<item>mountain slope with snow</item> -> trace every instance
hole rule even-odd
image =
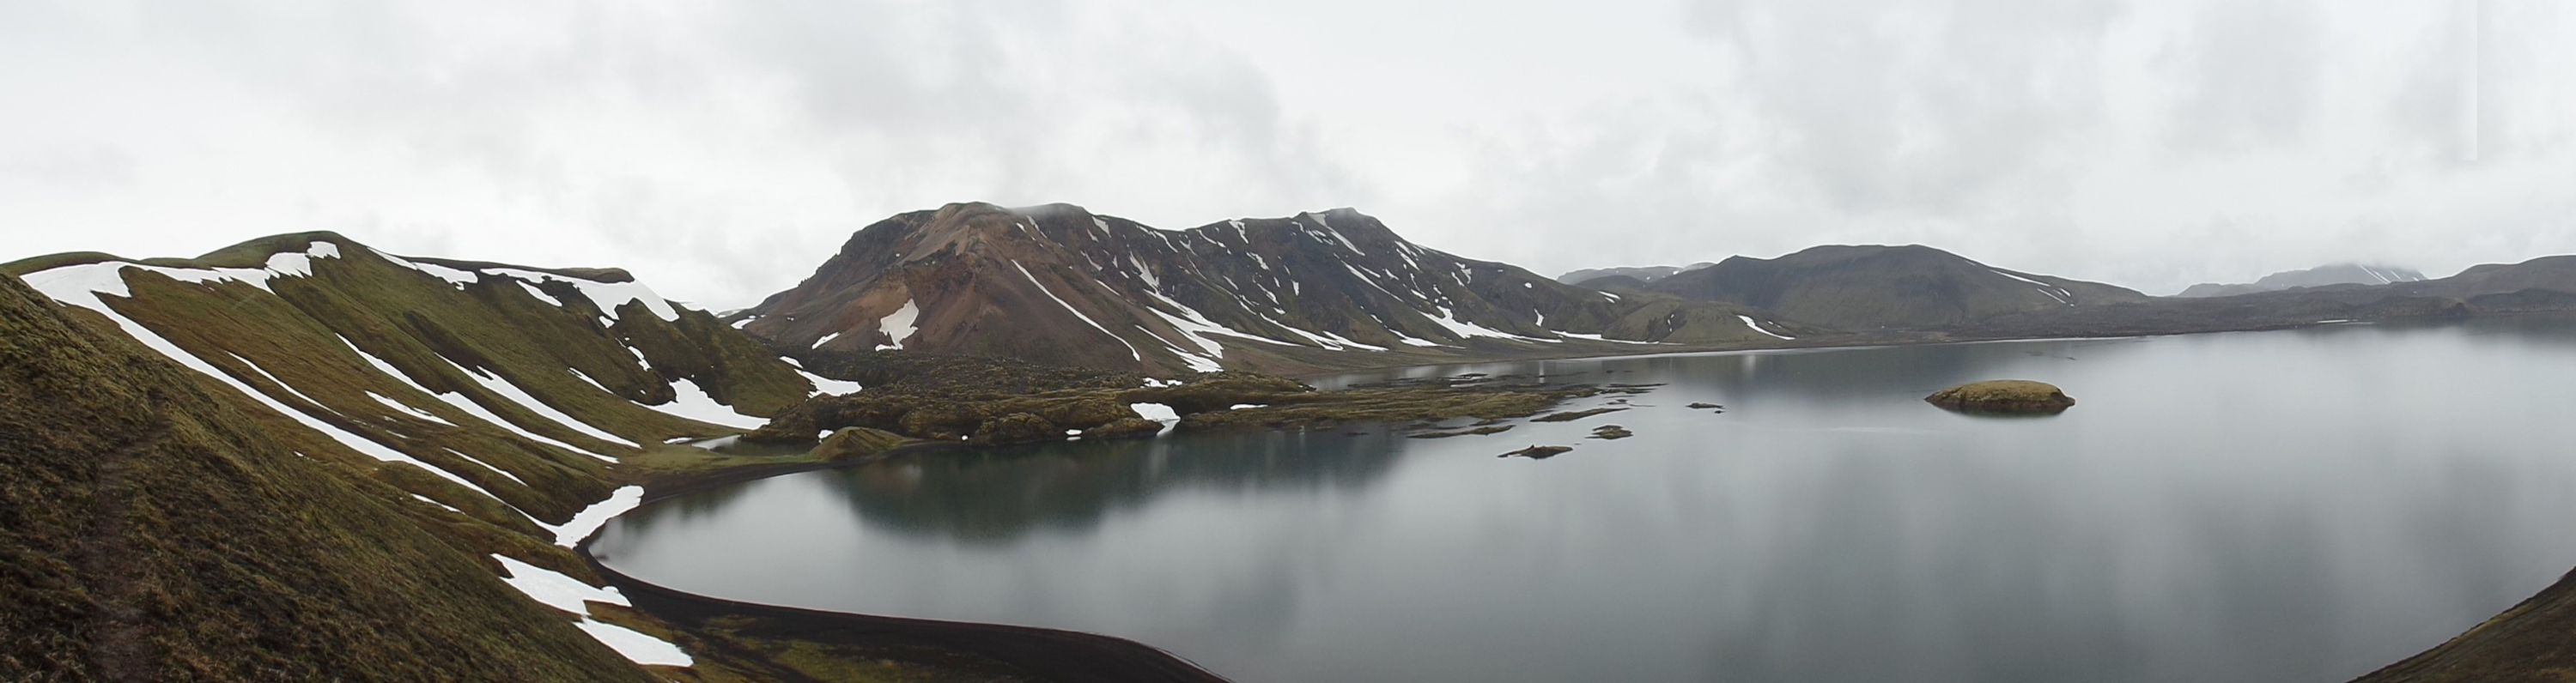
[[[1237,219],[1184,230],[1162,230],[1064,204],[1018,209],[971,203],[897,215],[860,230],[807,280],[742,313],[735,324],[780,348],[851,352],[887,349],[1006,357],[1046,363],[1162,373],[1225,368],[1291,372],[1322,367],[1409,364],[1565,349],[1601,353],[1655,348],[1657,344],[1767,344],[1780,338],[1740,321],[1769,315],[1728,305],[1630,297],[1574,287],[1504,264],[1468,259],[1407,242],[1374,218],[1346,208],[1273,219]],[[1797,334],[1813,329],[1770,321]]]
[[[640,497],[620,463],[675,441],[746,432],[819,390],[853,391],[856,387],[807,374],[711,315],[666,300],[621,271],[541,268],[391,255],[328,232],[266,237],[192,259],[126,259],[100,254],[55,255],[6,264],[0,270],[109,334],[119,334],[264,423],[261,432],[289,444],[254,457],[295,459],[346,474],[366,493],[388,499],[482,568],[497,572],[490,585],[541,602],[568,584],[611,596],[568,549]],[[609,622],[575,603],[563,633],[595,641],[633,664],[687,666],[692,660],[670,642]],[[312,520],[274,520],[276,534],[313,533]],[[596,677],[620,678],[620,667],[599,667]],[[246,461],[244,467],[288,467]]]
[[[350,429],[430,430],[430,418],[372,413],[318,417],[283,405],[333,401],[342,394],[316,385],[292,391],[224,351],[225,382],[203,375],[213,364],[170,347],[180,335],[127,338],[133,320],[53,302],[15,277],[0,274],[0,476],[0,605],[0,680],[271,680],[660,681],[608,644],[511,589],[483,553],[508,553],[538,571],[588,585],[596,581],[571,552],[510,531],[533,528],[526,519],[422,464],[428,451],[348,438]],[[290,255],[271,269],[280,278],[302,277]],[[203,309],[195,319],[213,325],[234,313]],[[557,482],[533,465],[521,470],[531,481]],[[513,524],[483,523],[484,514]]]

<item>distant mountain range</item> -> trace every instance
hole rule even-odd
[[[1654,266],[1618,267],[1574,270],[1558,276],[1557,280],[1564,283],[1601,289],[1622,285],[1639,286],[1659,280],[1677,273],[1712,266],[1712,263],[1703,262],[1685,266]]]
[[[1789,320],[1849,331],[1944,328],[2002,314],[2090,305],[2141,302],[2148,298],[2134,291],[2105,284],[2000,269],[1931,247],[1910,246],[1820,246],[1772,259],[1733,257],[1706,268],[1684,271],[1648,284],[1643,290],[1693,300],[1722,302],[1768,311]]]
[[[1664,345],[1763,344],[1821,331],[1738,305],[1618,294],[1570,286],[1507,264],[1468,259],[1406,241],[1373,217],[1345,208],[1281,218],[1231,220],[1173,232],[1063,204],[1017,209],[969,202],[899,215],[863,228],[805,281],[734,317],[737,327],[784,350],[838,352],[897,350],[988,356],[1165,374],[1226,368],[1297,372],[1319,368],[1402,365],[1510,355],[1638,352]]]
[[[2222,284],[2208,283],[2193,285],[2175,296],[2194,298],[2230,296],[2298,288],[2340,285],[2382,285],[2427,280],[2426,276],[2415,270],[2395,267],[2354,264],[2335,264],[2309,269],[2276,273],[2247,284]]]

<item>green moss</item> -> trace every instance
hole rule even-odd
[[[2025,380],[1999,380],[1969,383],[1943,390],[1926,397],[1926,401],[1941,407],[1959,411],[2016,414],[2051,414],[2062,412],[2076,403],[2052,384]]]

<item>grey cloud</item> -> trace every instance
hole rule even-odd
[[[1857,211],[1893,210],[1946,212],[2043,159],[2051,147],[2068,143],[2097,121],[2100,104],[2094,73],[2102,31],[2121,13],[2121,3],[1988,0],[1938,5],[1890,0],[1836,0],[1805,2],[1725,0],[1686,4],[1686,16],[1703,34],[1726,42],[1737,63],[1726,72],[1744,85],[1738,93],[1761,120],[1774,162],[1813,183],[1828,200]]]
[[[797,279],[852,230],[887,214],[962,200],[1070,201],[1169,227],[1351,204],[1432,247],[1549,270],[1774,254],[1824,242],[1922,242],[2018,268],[2168,290],[2343,258],[2398,258],[2429,271],[2576,250],[2576,99],[2560,81],[2576,67],[2570,16],[2548,0],[2366,4],[2293,0],[1620,0],[1579,11],[1524,0],[1447,7],[1319,0],[1293,7],[1248,1],[0,3],[0,90],[44,105],[0,108],[0,225],[30,249],[186,253],[209,241],[294,229],[340,228],[396,250],[583,265],[625,265],[674,296],[715,305],[747,302]],[[2473,46],[2453,10],[2481,2],[2488,20]],[[2483,62],[2474,106],[2456,56]],[[2484,141],[2474,157],[2462,145],[2470,122]]]
[[[2206,4],[2199,8],[2199,18],[2169,67],[2183,90],[2167,130],[2171,140],[2186,147],[2230,149],[2297,143],[2305,134],[2320,83],[2320,24],[2326,19],[2309,0],[2247,0]]]

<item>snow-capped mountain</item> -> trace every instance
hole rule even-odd
[[[1390,365],[1547,349],[1721,343],[1775,343],[1810,330],[1741,307],[1615,294],[1575,287],[1505,264],[1468,259],[1406,241],[1376,219],[1347,208],[1287,217],[1231,220],[1185,230],[1162,230],[1063,204],[1017,209],[970,202],[895,216],[861,229],[808,279],[737,316],[735,325],[782,348],[851,351],[891,349],[1009,357],[1048,363],[1161,372],[1226,369],[1287,370],[1368,364]]]
[[[2175,295],[2181,297],[2216,297],[2308,287],[2317,287],[2348,284],[2357,285],[2383,285],[2424,281],[2429,279],[2419,271],[2399,267],[2347,263],[2330,265],[2303,270],[2281,272],[2266,276],[2253,283],[2241,284],[2227,284],[2207,283],[2195,285]]]

